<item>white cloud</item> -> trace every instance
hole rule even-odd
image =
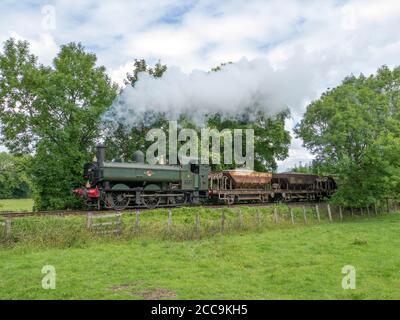
[[[43,14],[40,9],[50,1],[19,2],[5,0],[0,3],[2,15],[0,22],[0,40],[4,40],[12,34],[30,41],[34,52],[40,56],[42,62],[49,63],[57,50],[57,46],[72,41],[80,41],[91,51],[96,52],[100,64],[104,64],[113,78],[121,83],[126,73],[132,69],[133,58],[144,58],[152,63],[159,59],[165,64],[178,66],[187,73],[195,69],[207,70],[221,62],[236,61],[243,57],[250,59],[267,57],[275,69],[293,68],[305,70],[299,76],[312,85],[312,92],[305,92],[303,102],[296,102],[293,123],[298,120],[305,108],[305,102],[315,98],[325,89],[338,84],[343,77],[350,73],[372,73],[382,64],[393,66],[399,64],[398,55],[400,48],[400,2],[396,0],[302,1],[298,0],[280,1],[241,1],[217,2],[209,0],[191,1],[167,0],[134,1],[56,0],[49,3],[56,8],[56,30],[47,31],[42,29]],[[282,167],[293,161],[309,159],[310,155],[301,148],[298,141],[293,141],[290,160],[283,163]]]
[[[32,53],[39,57],[39,62],[47,65],[51,64],[54,58],[59,50],[59,48],[51,34],[47,33],[40,33],[37,37],[31,38],[26,38],[15,32],[10,32],[10,37],[14,38],[18,40],[27,40],[30,44],[30,48]]]

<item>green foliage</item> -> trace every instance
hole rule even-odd
[[[312,165],[302,165],[302,163],[300,163],[299,166],[295,166],[295,167],[289,170],[290,172],[301,173],[314,173],[313,170],[314,169]]]
[[[1,151],[0,156],[0,199],[26,198],[30,196],[30,180],[27,173],[27,167],[31,158],[30,156],[17,157],[7,153]]]
[[[127,73],[126,78],[124,81],[125,85],[129,85],[134,86],[136,82],[138,79],[138,74],[142,72],[148,73],[149,74],[156,78],[160,78],[164,74],[167,69],[167,65],[162,65],[160,61],[158,61],[154,67],[150,67],[144,59],[139,60],[135,58],[134,67],[132,73]]]
[[[214,72],[221,71],[223,68],[225,66],[234,63],[230,61],[228,61],[230,62],[222,63],[219,65],[215,67],[211,68],[211,71],[209,72]]]
[[[63,46],[54,61],[52,68],[37,64],[37,58],[30,54],[28,43],[11,39],[5,42],[4,53],[0,55],[0,120],[2,124],[2,141],[13,154],[33,153],[34,157],[29,168],[34,188],[35,205],[37,209],[54,209],[74,206],[76,200],[71,193],[71,188],[83,184],[80,177],[83,163],[87,161],[96,140],[99,136],[100,117],[111,104],[116,95],[117,88],[105,73],[105,67],[96,67],[96,55],[84,51],[83,45],[73,43]]]
[[[234,129],[253,129],[255,138],[254,145],[255,154],[254,169],[257,171],[269,171],[277,169],[277,160],[284,160],[288,155],[288,150],[291,138],[289,132],[284,128],[286,119],[291,115],[288,110],[282,112],[272,117],[266,115],[261,111],[248,108],[244,112],[233,117],[227,117],[220,114],[208,115],[207,127],[221,131],[225,129],[229,129],[233,132]],[[217,170],[232,169],[238,166],[235,163],[228,165],[223,164],[223,160],[221,160],[222,164],[213,167]]]
[[[372,204],[375,200],[387,197],[398,197],[400,170],[400,155],[399,151],[400,145],[399,99],[400,91],[400,67],[391,70],[386,67],[381,67],[375,76],[366,77],[362,75],[358,77],[352,76],[346,78],[341,85],[324,93],[320,98],[309,105],[304,118],[296,128],[297,135],[302,138],[306,147],[317,156],[318,160],[323,164],[327,172],[337,175],[340,187],[335,196],[335,201],[348,205],[359,205]]]
[[[42,80],[48,72],[48,69],[38,66],[36,57],[29,53],[29,44],[25,41],[17,41],[10,39],[4,43],[4,51],[0,56],[0,121],[3,123],[1,129],[2,133],[1,142],[13,153],[19,153],[30,152],[32,149],[30,145],[37,140],[37,130],[29,120],[35,118],[36,123],[43,121],[36,111],[37,105],[39,104],[38,91],[47,89],[41,86]]]
[[[289,170],[291,172],[301,173],[310,174],[324,175],[328,175],[331,173],[330,172],[326,170],[326,166],[320,161],[314,160],[307,164],[304,164],[301,162],[297,165]]]

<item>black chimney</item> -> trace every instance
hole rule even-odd
[[[99,167],[103,167],[103,166],[105,159],[105,148],[106,148],[103,144],[99,144],[98,146],[97,144],[97,152],[96,156],[98,165]]]

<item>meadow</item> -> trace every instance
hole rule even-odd
[[[33,200],[31,199],[0,199],[0,211],[32,211],[33,205]]]
[[[226,227],[222,232],[218,226],[220,212],[207,212],[205,208],[183,209],[174,210],[173,225],[178,231],[167,233],[165,210],[157,210],[141,218],[142,234],[135,234],[132,230],[135,220],[134,216],[126,216],[123,221],[124,229],[120,236],[101,236],[89,234],[82,226],[86,223],[84,217],[22,218],[13,227],[12,242],[3,242],[0,248],[0,299],[400,299],[400,216],[394,213],[368,217],[364,216],[346,217],[343,222],[329,222],[325,219],[320,223],[310,218],[306,226],[297,215],[297,223],[293,225],[288,218],[276,224],[266,208],[262,213],[262,224],[254,225],[254,208],[243,208],[243,225],[239,225],[236,212],[226,212]],[[44,290],[40,284],[44,275],[41,271],[44,265],[54,266],[56,273],[56,289]],[[353,265],[356,270],[356,289],[344,290],[341,285],[344,275],[341,271],[344,265]],[[189,227],[194,225],[195,210],[200,210],[202,233],[198,234]],[[182,234],[181,230],[192,230],[191,236]]]

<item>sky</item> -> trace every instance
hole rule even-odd
[[[292,70],[295,78],[288,87],[288,95],[296,92],[288,107],[292,110],[292,117],[285,126],[290,129],[300,120],[308,103],[317,98],[328,88],[338,85],[346,75],[363,73],[369,75],[383,64],[393,67],[399,64],[400,40],[400,1],[394,0],[339,0],[313,1],[309,0],[263,1],[186,1],[168,0],[148,1],[85,0],[27,1],[0,0],[0,43],[10,37],[29,40],[32,52],[39,56],[40,63],[51,64],[61,45],[73,41],[82,43],[88,51],[96,53],[99,65],[104,65],[112,79],[121,84],[126,72],[131,71],[134,58],[144,58],[150,63],[161,61],[169,66],[176,66],[186,73],[190,73],[194,70],[208,70],[222,62],[258,59],[266,59],[275,70]],[[301,140],[293,139],[288,159],[278,164],[281,171],[301,162],[307,163],[313,158],[301,145]]]

